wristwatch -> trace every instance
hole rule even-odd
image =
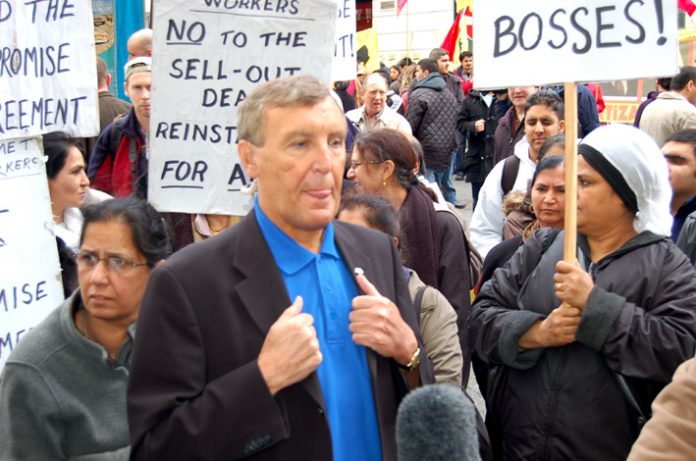
[[[399,364],[400,367],[408,371],[412,371],[418,367],[420,363],[420,347],[418,347],[411,357],[410,361],[407,364],[403,365]]]

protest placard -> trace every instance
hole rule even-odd
[[[53,131],[64,131],[79,137],[96,136],[99,132],[99,119],[97,111],[97,91],[93,18],[90,0],[32,0],[16,1],[0,0],[0,139],[7,139],[33,136]]]
[[[564,1],[474,0],[474,31],[476,38],[474,49],[474,83],[476,88],[497,88],[583,81],[603,81],[676,74],[678,70],[677,11],[675,1],[609,0],[570,0]]]
[[[155,6],[152,99],[150,128],[149,199],[158,210],[195,213],[246,214],[251,204],[249,197],[240,192],[250,181],[240,164],[236,149],[238,106],[257,84],[284,76],[303,74],[313,75],[330,85],[337,15],[336,2],[328,0],[273,0],[262,2],[245,2],[214,0],[161,0]]]
[[[356,79],[356,33],[355,0],[338,0],[338,17],[336,25],[336,33],[334,57],[333,61],[332,76],[332,81],[351,80]]]
[[[37,138],[0,140],[0,371],[4,365],[9,354],[25,334],[63,301],[63,292],[60,276],[60,267],[56,250],[56,240],[51,230],[53,223],[42,149]]]

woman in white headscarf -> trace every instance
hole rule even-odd
[[[490,365],[487,422],[497,458],[548,460],[581,459],[624,460],[657,393],[668,382],[679,364],[694,355],[696,347],[696,273],[685,256],[669,241],[670,223],[668,167],[653,139],[633,127],[614,125],[593,130],[578,147],[578,265],[563,263],[563,232],[542,228],[484,285],[474,306],[469,329],[477,354]]]

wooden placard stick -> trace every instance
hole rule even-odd
[[[577,258],[577,145],[576,141],[578,121],[577,112],[577,88],[576,83],[565,83],[564,87],[565,123],[565,204],[564,231],[564,261],[576,264]]]

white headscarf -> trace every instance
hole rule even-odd
[[[647,230],[659,235],[670,236],[673,218],[670,213],[672,193],[667,162],[653,138],[644,132],[632,126],[620,124],[612,124],[595,129],[582,140],[581,144],[587,144],[601,153],[611,165],[617,169],[636,196],[638,208],[638,212],[634,221],[634,229],[639,233]]]

